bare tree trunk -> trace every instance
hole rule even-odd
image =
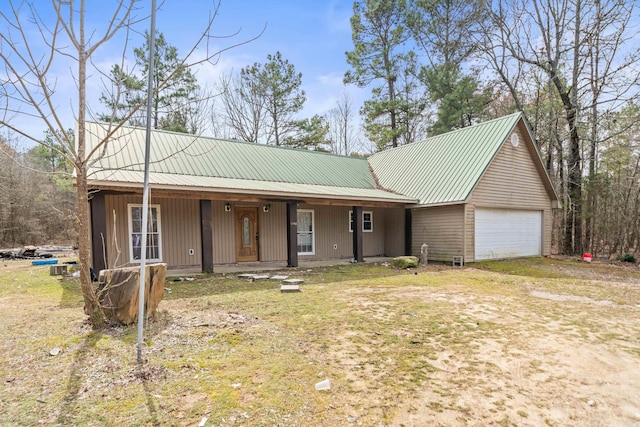
[[[93,286],[90,271],[90,255],[91,251],[90,220],[88,197],[86,161],[86,129],[80,125],[77,136],[78,144],[76,156],[77,192],[78,247],[79,253],[80,277],[80,283],[85,305],[85,313],[89,316],[92,327],[98,329],[105,326],[106,321]],[[84,125],[86,118],[86,73],[87,55],[85,43],[85,30],[84,26],[85,12],[85,0],[80,2],[80,15],[78,61],[78,80],[83,84],[79,84],[78,109],[78,122]]]

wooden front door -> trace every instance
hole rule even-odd
[[[258,229],[257,225],[258,211],[258,207],[235,207],[236,229],[236,248],[237,252],[236,257],[237,262],[243,262],[258,261]]]

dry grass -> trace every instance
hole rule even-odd
[[[0,331],[0,372],[3,385],[0,401],[3,425],[197,425],[203,416],[208,418],[207,426],[390,425],[573,425],[593,424],[624,425],[640,422],[640,407],[632,396],[640,395],[640,372],[640,274],[628,268],[558,260],[537,259],[482,264],[462,269],[432,266],[417,273],[364,264],[296,272],[306,280],[301,294],[281,294],[276,283],[246,281],[215,275],[192,282],[169,282],[157,321],[145,325],[145,363],[135,363],[136,326],[94,332],[86,325],[77,283],[48,276],[48,269],[34,269],[24,263],[9,263],[0,269],[0,306],[3,327]],[[313,384],[328,377],[332,390],[318,393]],[[55,357],[48,354],[54,346],[62,350]]]

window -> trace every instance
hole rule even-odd
[[[162,260],[161,245],[161,230],[160,205],[149,205],[149,220],[147,238],[147,261],[157,262]],[[142,226],[142,205],[128,204],[129,224],[129,239],[130,259],[132,263],[140,262],[141,256]]]
[[[373,232],[373,211],[362,211],[362,232]],[[349,232],[353,232],[353,211],[349,211]]]
[[[298,221],[297,230],[297,250],[299,255],[315,255],[314,240],[314,210],[297,210],[297,217]]]

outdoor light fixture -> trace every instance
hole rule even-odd
[[[271,205],[272,204],[265,204],[263,207],[263,212],[269,212]]]
[[[225,211],[227,212],[231,212],[231,203],[227,202],[225,205]]]

